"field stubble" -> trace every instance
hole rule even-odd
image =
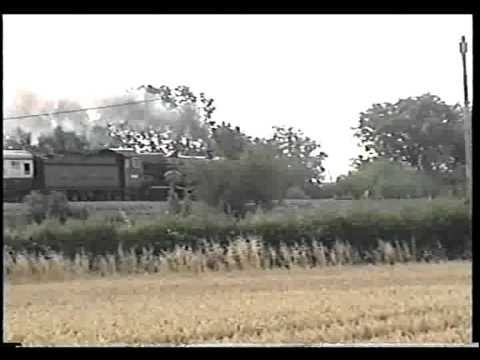
[[[424,342],[469,343],[471,322],[471,262],[449,262],[438,264],[398,264],[394,266],[345,266],[305,269],[259,271],[249,270],[226,272],[184,273],[170,273],[126,276],[36,284],[6,284],[5,289],[5,329],[6,341],[20,342],[26,345],[95,345],[120,343],[133,345],[144,344],[257,343],[331,343],[384,342],[420,343]]]

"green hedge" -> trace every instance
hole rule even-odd
[[[239,221],[220,214],[194,214],[185,218],[164,215],[149,219],[137,219],[130,228],[118,222],[93,217],[84,221],[70,218],[64,225],[50,219],[39,225],[33,224],[21,230],[4,230],[4,244],[15,250],[39,251],[46,248],[69,255],[73,255],[82,249],[92,255],[115,253],[121,243],[123,249],[149,247],[153,247],[155,251],[171,249],[174,245],[185,245],[194,248],[205,240],[225,244],[237,236],[249,237],[254,236],[261,237],[265,244],[276,247],[281,243],[293,244],[302,242],[308,244],[315,240],[330,248],[338,240],[347,241],[355,248],[361,251],[369,251],[376,247],[378,240],[406,242],[411,246],[413,240],[418,251],[436,249],[439,243],[450,258],[457,258],[470,250],[469,223],[466,207],[461,201],[446,201],[441,199],[430,201],[412,200],[411,205],[407,202],[401,206],[383,209],[363,207],[354,207],[346,211],[335,209],[307,209],[253,214]]]

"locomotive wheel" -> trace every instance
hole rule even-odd
[[[96,201],[102,201],[102,195],[100,191],[94,191],[93,194],[93,200]]]
[[[68,191],[66,195],[67,195],[67,199],[70,201],[78,201],[78,196],[76,192],[74,191]]]
[[[96,195],[94,191],[89,191],[86,193],[87,199],[87,201],[96,201]]]

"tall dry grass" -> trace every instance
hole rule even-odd
[[[408,244],[390,243],[379,240],[377,249],[362,254],[348,243],[337,240],[330,249],[318,241],[308,245],[304,243],[288,246],[282,242],[278,247],[266,246],[257,236],[249,239],[238,238],[224,246],[214,242],[202,241],[199,247],[194,249],[177,245],[170,251],[165,251],[155,254],[152,248],[133,249],[125,250],[120,246],[116,253],[93,257],[83,252],[77,254],[72,258],[53,252],[42,255],[22,252],[16,253],[4,249],[4,265],[5,279],[11,283],[34,281],[56,281],[87,277],[101,277],[132,274],[169,273],[185,272],[190,273],[249,270],[267,270],[279,268],[291,269],[351,265],[362,263],[384,264],[407,263],[415,260],[414,251]],[[433,260],[442,261],[441,257],[430,256]]]

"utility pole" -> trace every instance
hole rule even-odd
[[[460,52],[462,57],[463,69],[464,97],[464,130],[465,142],[466,164],[466,172],[467,194],[467,198],[469,210],[470,220],[472,215],[472,156],[472,147],[471,143],[472,141],[472,137],[471,120],[469,112],[468,90],[467,75],[466,62],[467,44],[465,40],[465,36],[462,36],[460,44]]]

